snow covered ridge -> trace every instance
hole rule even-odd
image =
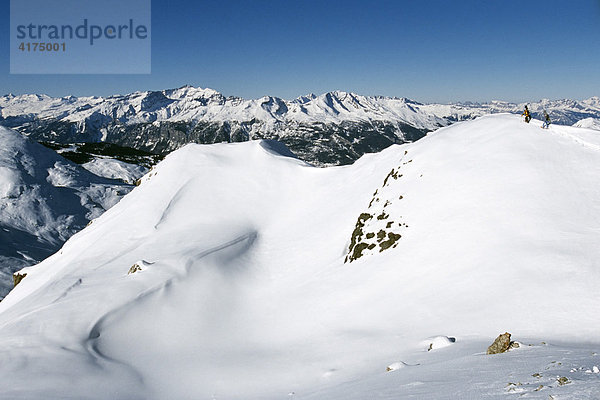
[[[578,127],[597,130],[600,130],[600,118],[593,118],[589,117],[591,118],[586,118],[579,121],[572,126]]]
[[[516,393],[535,399],[593,399],[599,397],[599,288],[600,196],[600,137],[595,130],[554,125],[543,131],[539,119],[525,125],[518,116],[503,114],[453,124],[419,140],[362,157],[351,166],[315,169],[268,141],[184,147],[170,154],[143,178],[140,185],[85,229],[70,238],[57,254],[21,272],[28,274],[0,304],[0,351],[7,362],[0,363],[0,398],[195,399],[371,399],[400,399],[513,398]],[[361,256],[346,262],[358,217],[365,212],[375,216],[364,224],[364,234],[375,232]],[[506,331],[520,346],[507,353],[486,355],[489,344]],[[376,233],[381,229],[401,236],[390,246],[381,246]]]
[[[332,123],[339,124],[345,121],[362,121],[377,120],[388,121],[399,120],[420,128],[431,129],[442,125],[444,121],[434,116],[419,112],[419,104],[407,99],[364,96],[339,91],[327,93],[319,96],[304,96],[292,101],[288,101],[275,97],[267,96],[253,100],[247,100],[237,97],[226,97],[211,89],[204,89],[187,86],[177,89],[149,92],[136,92],[131,94],[107,97],[76,97],[54,98],[44,95],[7,95],[0,98],[1,115],[4,119],[24,117],[34,115],[40,119],[53,119],[74,122],[111,120],[116,120],[125,125],[144,123],[190,121],[217,122],[248,122],[254,119],[274,124],[291,122],[302,123]]]
[[[391,145],[415,141],[430,131],[457,121],[470,119],[491,113],[521,112],[524,105],[496,101],[483,104],[470,103],[445,105],[437,104],[422,104],[408,99],[361,95],[339,91],[316,95],[303,96],[291,101],[269,96],[249,101],[238,97],[226,97],[213,90],[187,86],[177,89],[105,97],[74,97],[54,98],[43,95],[7,95],[0,98],[0,124],[15,128],[39,141],[55,141],[61,143],[90,142],[108,142],[143,150],[165,154],[188,143],[240,142],[252,139],[273,139],[281,141],[303,160],[319,165],[350,164],[365,153],[379,151]],[[600,100],[594,97],[583,101],[564,100],[556,101],[543,100],[529,105],[534,117],[544,108],[550,112],[554,122],[570,125],[586,117],[600,118]]]
[[[113,180],[102,178],[61,157],[56,153],[10,129],[0,127],[0,299],[12,288],[12,273],[21,268],[41,261],[58,250],[67,239],[112,206],[123,196],[131,190],[132,186],[123,184]],[[100,174],[107,171],[111,167],[95,164],[88,167]],[[135,171],[129,171],[129,176]]]

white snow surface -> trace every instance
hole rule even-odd
[[[600,118],[595,118],[589,117],[591,118],[586,118],[579,121],[574,124],[573,126],[578,127],[597,130],[600,130]]]
[[[600,379],[593,368],[600,364],[600,290],[600,139],[595,131],[556,125],[542,131],[540,120],[525,124],[515,115],[487,116],[443,128],[414,143],[391,147],[378,154],[365,155],[351,166],[320,169],[278,154],[278,144],[266,141],[211,145],[189,145],[172,153],[142,179],[143,183],[42,263],[26,269],[23,281],[0,303],[1,398],[22,399],[72,398],[109,399],[400,399],[513,398],[517,394],[539,399],[592,399],[600,397]],[[405,222],[397,248],[367,254],[352,263],[343,263],[358,216],[369,209],[369,201],[393,167],[403,175],[386,183],[389,220]],[[524,345],[508,353],[490,356],[484,353],[495,337],[506,331]],[[144,259],[143,271],[127,275],[131,265]]]
[[[82,167],[96,175],[99,176],[111,179],[116,179],[124,181],[126,183],[133,184],[148,172],[148,168],[140,165],[132,164],[110,158],[102,158],[98,157],[82,165]]]
[[[131,190],[130,186],[102,178],[59,156],[56,152],[28,139],[16,131],[0,127],[0,296],[5,295],[12,286],[12,272],[23,267],[42,260],[58,250],[68,238],[117,202],[120,198]]]

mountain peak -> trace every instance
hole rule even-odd
[[[168,97],[175,99],[182,99],[209,98],[215,96],[223,96],[221,93],[213,89],[207,88],[195,87],[190,85],[186,85],[176,89],[171,89],[163,91]]]

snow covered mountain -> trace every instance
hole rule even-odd
[[[600,257],[600,137],[595,130],[554,125],[543,131],[537,119],[526,125],[516,115],[501,114],[458,123],[439,130],[414,143],[391,147],[380,153],[365,156],[349,167],[315,168],[295,158],[277,142],[261,141],[206,146],[188,145],[170,155],[142,179],[142,184],[65,244],[59,252],[38,265],[22,270],[20,284],[0,303],[0,349],[2,353],[0,397],[15,399],[77,398],[100,399],[283,399],[514,398],[516,393],[535,399],[591,399],[600,397],[599,351]],[[522,345],[506,354],[485,356],[486,345],[506,330]]]
[[[187,86],[177,89],[149,92],[136,92],[131,94],[107,97],[74,97],[54,98],[43,95],[0,96],[0,124],[14,128],[38,141],[54,141],[60,143],[95,142],[104,141],[147,151],[165,154],[190,142],[199,143],[238,142],[252,139],[274,139],[282,142],[303,160],[319,165],[349,164],[365,153],[377,152],[395,143],[411,142],[422,137],[428,132],[457,121],[464,120],[491,113],[522,111],[524,104],[497,102],[482,104],[423,104],[403,98],[372,97],[337,91],[324,94],[303,96],[291,101],[269,96],[254,100],[225,96],[213,90]],[[544,107],[550,112],[554,122],[570,125],[586,117],[600,118],[600,99],[595,97],[582,101],[563,100],[555,101],[545,100],[529,105],[535,117]]]
[[[129,148],[126,148],[112,144],[106,143],[78,143],[66,145],[61,145],[56,143],[42,142],[40,143],[54,150],[65,158],[83,166],[87,170],[99,176],[114,179],[119,179],[126,183],[133,184],[140,178],[147,173],[150,168],[163,158],[161,156]]]
[[[65,143],[104,141],[138,149],[165,154],[190,142],[201,143],[236,142],[263,138],[280,140],[302,158],[320,164],[350,163],[366,152],[375,152],[394,143],[417,140],[429,131],[445,124],[443,120],[422,112],[412,106],[417,104],[407,100],[359,96],[344,92],[333,92],[318,96],[306,96],[290,101],[268,96],[255,100],[227,97],[213,90],[186,86],[178,89],[150,92],[138,92],[123,96],[74,98],[53,98],[42,95],[5,96],[0,99],[0,123],[19,130],[37,140]]]
[[[41,261],[57,251],[68,238],[117,202],[120,198],[131,190],[132,186],[112,180],[102,178],[63,158],[53,151],[27,138],[15,131],[0,126],[0,299],[13,287],[12,273],[21,268]],[[105,166],[103,173],[112,168]]]
[[[589,117],[591,118],[586,118],[579,121],[574,124],[573,126],[578,127],[597,130],[600,130],[600,118],[593,118]]]

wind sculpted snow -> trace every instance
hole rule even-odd
[[[486,116],[438,130],[416,143],[391,147],[381,153],[364,156],[351,166],[320,169],[284,155],[270,143],[256,142],[203,146],[189,145],[171,154],[143,178],[140,185],[86,229],[72,237],[58,253],[36,266],[22,270],[27,276],[0,304],[0,349],[6,362],[0,364],[0,397],[17,398],[271,399],[464,398],[511,398],[516,393],[536,398],[598,398],[598,329],[600,236],[599,137],[587,129],[555,126],[543,131],[539,120],[526,124],[514,115]],[[344,263],[358,216],[368,211],[374,191],[384,185],[388,221],[403,221],[400,240],[383,251],[368,252],[351,263]],[[501,333],[508,331],[522,346],[504,354],[485,356],[487,346]],[[397,179],[385,177],[401,168]]]

